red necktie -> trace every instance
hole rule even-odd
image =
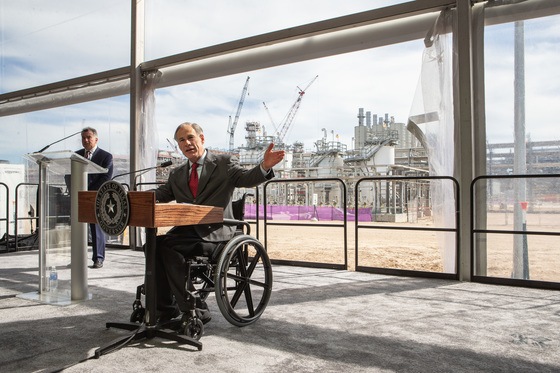
[[[196,197],[197,193],[198,185],[198,175],[197,168],[198,164],[194,162],[191,169],[191,173],[189,181],[189,187],[193,195],[193,197]]]

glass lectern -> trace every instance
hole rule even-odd
[[[72,151],[68,150],[54,152],[30,153],[24,157],[39,164],[39,186],[38,190],[39,222],[38,226],[39,238],[39,292],[32,294],[27,294],[27,298],[34,298],[42,302],[62,304],[88,299],[87,280],[87,224],[78,222],[78,191],[87,190],[87,173],[104,173],[109,171]],[[70,281],[64,281],[60,276],[61,267],[52,266],[53,260],[49,260],[48,255],[54,255],[64,244],[64,235],[59,232],[60,227],[52,224],[53,211],[50,211],[49,194],[50,184],[48,176],[52,173],[63,175],[69,175],[71,185],[70,194]],[[51,265],[57,272],[58,279],[55,283],[51,277]],[[62,285],[69,282],[70,286],[70,291]],[[59,286],[55,286],[58,281]]]

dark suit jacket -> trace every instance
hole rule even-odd
[[[113,175],[113,158],[112,154],[98,147],[93,154],[91,160],[93,162],[100,166],[108,169],[108,173],[94,174],[88,174],[88,190],[98,190],[102,184],[111,179]],[[85,157],[85,150],[83,148],[75,152],[79,155]]]
[[[237,157],[226,154],[216,154],[208,150],[199,179],[199,185],[196,199],[194,198],[188,186],[189,172],[189,161],[172,170],[166,183],[155,190],[157,202],[169,202],[174,200],[179,203],[187,203],[220,207],[224,208],[224,218],[233,219],[232,207],[231,203],[233,192],[236,187],[254,187],[275,176],[272,170],[265,176],[259,165],[251,169],[246,169],[239,165]],[[230,240],[235,231],[235,227],[225,226],[221,224],[213,224],[209,225],[197,225],[193,227],[203,240],[213,242]]]

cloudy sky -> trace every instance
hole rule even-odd
[[[245,121],[259,121],[270,136],[275,132],[270,119],[280,125],[298,96],[299,88],[305,88],[314,77],[319,76],[308,89],[297,114],[284,139],[287,144],[302,140],[306,149],[314,150],[314,143],[327,133],[327,140],[338,140],[350,147],[359,107],[381,116],[387,114],[399,122],[407,122],[421,68],[423,43],[419,40],[400,44],[250,72],[157,90],[156,95],[156,122],[158,127],[160,148],[169,149],[175,126],[184,121],[196,121],[204,127],[208,146],[227,149],[229,138],[227,132],[229,117],[235,115],[246,77],[250,77],[249,86],[235,134],[235,147],[245,143]],[[129,65],[130,0],[99,0],[94,2],[78,0],[0,0],[0,94]],[[211,0],[196,3],[186,0],[147,0],[146,5],[146,60],[152,59],[263,33],[402,2],[386,0],[345,2],[334,0],[241,1]],[[99,129],[102,146],[117,154],[128,154],[128,96],[89,103],[0,118],[0,158],[19,163],[22,154],[35,151],[51,142],[80,130],[85,124]],[[525,23],[526,55],[527,130],[533,141],[560,139],[560,104],[560,78],[557,67],[560,63],[560,17],[556,16]],[[486,31],[486,98],[489,142],[512,142],[513,135],[513,25],[489,26]],[[80,148],[79,138],[75,137],[52,146],[52,150]],[[270,115],[265,110],[263,102],[268,106]]]

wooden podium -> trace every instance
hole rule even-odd
[[[174,203],[156,203],[154,192],[132,191],[128,193],[130,210],[128,226],[142,227],[146,228],[145,271],[145,289],[146,311],[144,324],[130,323],[106,323],[107,328],[114,327],[134,331],[133,335],[119,338],[108,345],[95,351],[96,357],[113,350],[132,340],[157,337],[173,340],[179,343],[189,344],[202,350],[202,344],[198,341],[187,336],[178,334],[171,330],[158,328],[156,321],[156,279],[155,275],[156,267],[155,263],[156,257],[155,249],[157,228],[174,226],[218,223],[223,222],[223,209],[219,207]],[[78,198],[79,203],[78,210],[78,221],[85,223],[97,223],[95,204],[97,192],[93,191],[80,191]]]

